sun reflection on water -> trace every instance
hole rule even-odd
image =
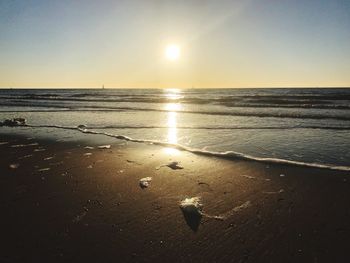
[[[167,140],[169,143],[176,144],[177,142],[177,129],[176,124],[177,126],[177,121],[176,117],[177,113],[175,112],[168,112],[167,127],[168,125],[168,135]]]
[[[165,110],[172,112],[174,112],[178,111],[182,109],[182,105],[179,103],[167,103],[165,106]]]
[[[164,108],[167,112],[167,125],[168,129],[167,138],[167,142],[171,144],[177,144],[178,142],[177,129],[177,111],[181,110],[182,106],[180,103],[167,103]],[[166,92],[168,93],[164,95],[168,98],[172,98],[176,99],[178,95],[179,91],[177,90],[171,90],[169,93],[167,89]],[[179,150],[176,149],[171,147],[164,148],[164,152],[171,155],[178,154]]]
[[[183,95],[181,95],[181,91],[178,89],[166,89],[164,90],[165,94],[164,95],[167,100],[177,100],[183,98]]]

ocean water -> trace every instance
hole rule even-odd
[[[24,117],[32,127],[18,127],[12,128],[0,127],[0,133],[13,133],[40,134],[44,136],[60,137],[64,140],[74,139],[74,134],[83,133],[75,128],[80,125],[86,125],[82,131],[97,134],[95,139],[104,137],[111,142],[120,139],[134,140],[147,143],[153,142],[176,147],[180,149],[226,156],[229,155],[259,160],[273,160],[325,166],[333,168],[350,169],[350,89],[336,89],[331,89],[125,89],[0,89],[0,120],[16,117]]]

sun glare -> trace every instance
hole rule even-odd
[[[177,60],[180,56],[180,47],[178,45],[172,44],[170,45],[168,45],[165,50],[165,55],[168,60]]]

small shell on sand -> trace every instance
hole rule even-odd
[[[83,147],[86,149],[90,149],[90,150],[94,149],[94,147],[88,146]]]
[[[37,170],[40,172],[48,171],[52,168],[42,168]]]
[[[110,149],[111,147],[111,145],[102,145],[97,147],[100,149]]]
[[[141,188],[147,188],[150,184],[152,180],[152,177],[147,177],[140,179],[139,183]]]
[[[43,148],[37,148],[39,149],[34,149],[34,152],[38,152],[45,151],[45,149]]]
[[[18,163],[12,163],[14,164],[10,164],[9,167],[12,169],[16,169],[20,166],[19,165]]]

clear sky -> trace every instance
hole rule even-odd
[[[168,0],[119,0],[0,0],[0,87],[101,87],[102,83],[107,87],[153,87],[157,88],[216,87],[292,87],[350,86],[350,0],[342,0]],[[167,60],[163,50],[172,42],[181,48],[180,58],[174,61]]]

